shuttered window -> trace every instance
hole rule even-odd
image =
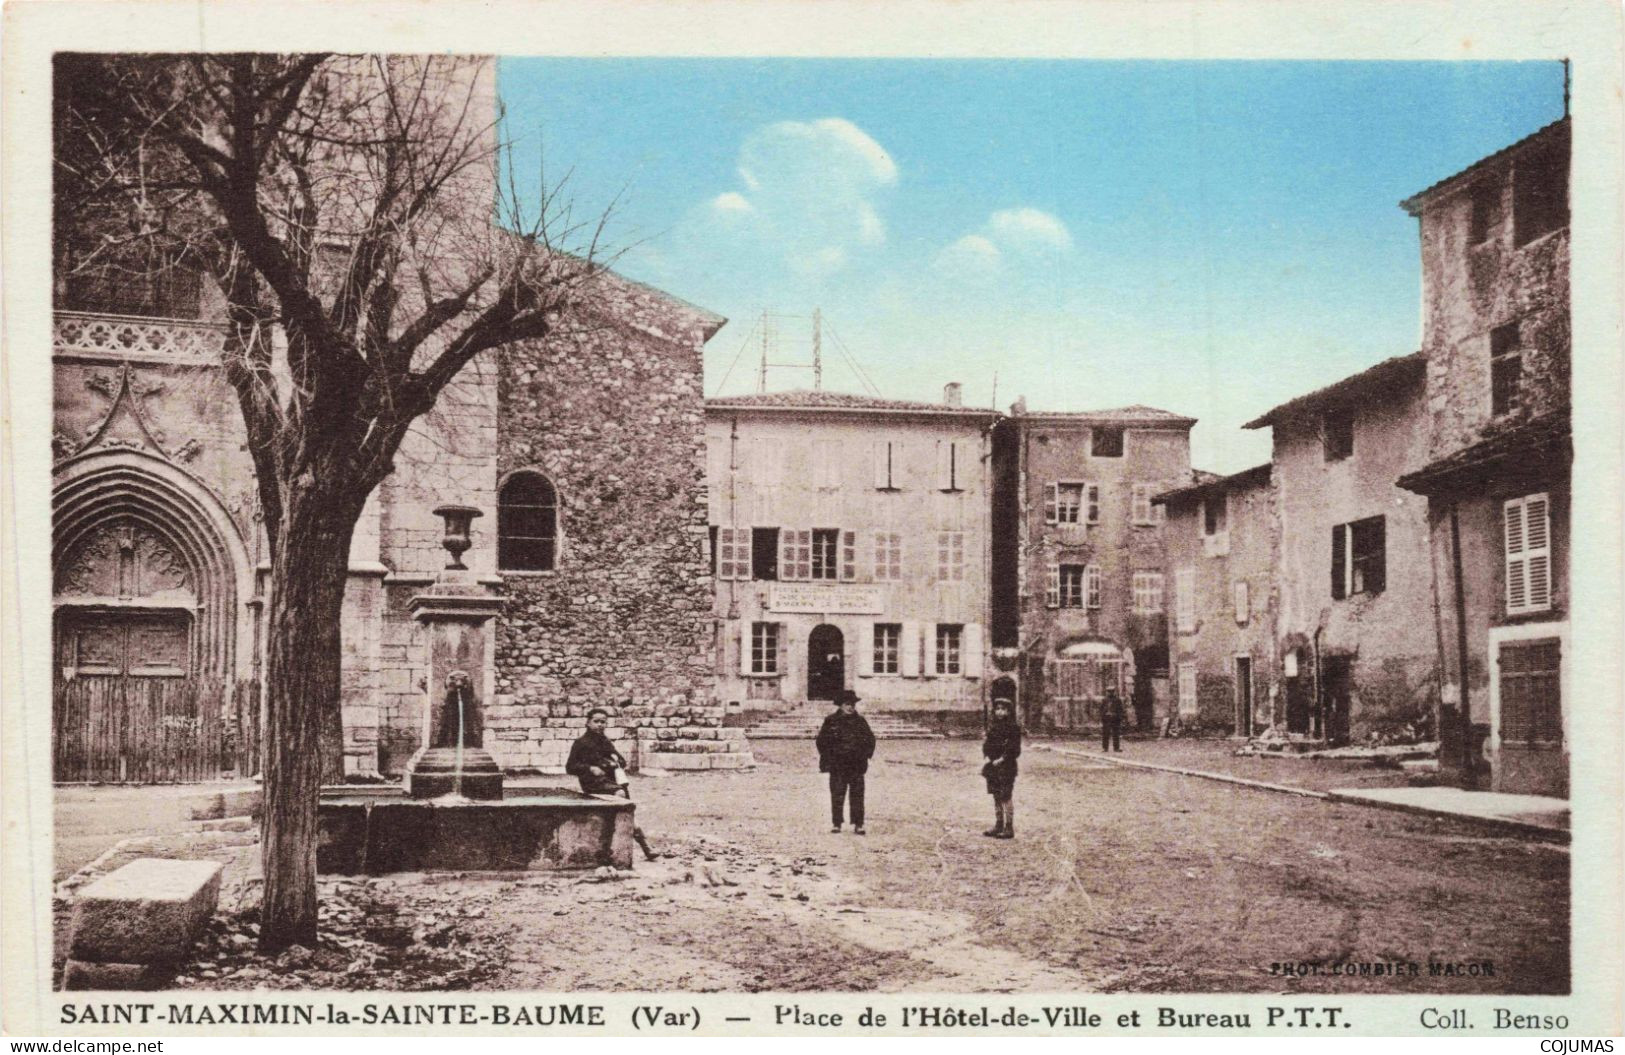
[[[778,572],[781,579],[789,581],[803,581],[811,578],[813,565],[812,552],[813,532],[809,529],[780,529],[779,534],[779,549]]]
[[[899,673],[901,652],[902,625],[895,623],[876,623],[873,627],[873,643],[872,666],[873,673],[879,675],[894,675]]]
[[[876,582],[889,581],[900,581],[903,577],[903,549],[902,534],[893,532],[877,532],[874,537],[874,578]]]
[[[1506,608],[1509,615],[1546,611],[1551,608],[1551,567],[1549,505],[1548,495],[1542,493],[1508,501],[1504,504]]]
[[[1135,612],[1145,614],[1156,613],[1163,610],[1163,573],[1152,571],[1135,571],[1133,575],[1132,583],[1133,589],[1133,604]]]
[[[773,622],[753,622],[751,626],[747,673],[755,675],[774,675],[780,672],[779,658],[780,652],[780,624]]]
[[[1197,689],[1197,671],[1194,665],[1183,664],[1179,667],[1178,690],[1178,709],[1181,717],[1191,717],[1196,715],[1198,710]]]
[[[742,580],[751,578],[752,557],[751,528],[719,527],[716,533],[716,573],[718,578],[728,580]]]
[[[962,673],[962,642],[963,626],[956,624],[937,624],[936,631],[934,658],[934,672],[938,675],[954,675]]]
[[[1090,609],[1098,609],[1102,607],[1102,577],[1100,568],[1096,565],[1091,564],[1086,567],[1084,574],[1084,594],[1086,607]]]
[[[1336,526],[1332,529],[1331,594],[1334,599],[1341,599],[1358,594],[1379,594],[1386,588],[1386,569],[1385,517],[1378,516]]]
[[[836,580],[840,574],[839,556],[840,540],[840,532],[835,529],[814,529],[811,533],[812,537],[810,577],[815,580]]]
[[[902,463],[903,446],[900,442],[880,440],[873,443],[872,452],[874,487],[880,490],[900,490],[903,478]]]
[[[938,532],[938,571],[937,578],[939,582],[958,582],[964,580],[964,532]]]
[[[1500,696],[1499,731],[1502,742],[1523,743],[1555,743],[1563,740],[1560,689],[1560,643],[1556,638],[1502,643],[1498,650],[1499,691]]]
[[[1060,564],[1058,568],[1058,607],[1079,609],[1085,607],[1086,579],[1086,566],[1076,564]]]
[[[1175,572],[1176,612],[1177,624],[1180,632],[1194,632],[1196,628],[1194,568],[1181,568]]]

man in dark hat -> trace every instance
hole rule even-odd
[[[820,771],[829,774],[832,832],[840,833],[844,820],[845,805],[849,794],[852,825],[856,834],[865,835],[865,778],[868,762],[875,752],[876,741],[867,721],[855,711],[860,698],[852,690],[842,689],[837,692],[834,701],[838,710],[824,719],[816,741],[820,759]]]
[[[1125,707],[1116,687],[1108,687],[1102,705],[1102,752],[1112,751],[1121,752],[1121,731],[1125,716]]]

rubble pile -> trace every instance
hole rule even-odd
[[[480,927],[501,891],[516,884],[460,881],[467,877],[456,874],[414,877],[405,883],[387,879],[321,879],[319,895],[319,939],[314,949],[296,945],[273,957],[258,952],[257,881],[241,890],[239,908],[214,919],[194,958],[174,980],[176,989],[325,989],[419,991],[471,989],[495,975],[505,961],[501,940]]]

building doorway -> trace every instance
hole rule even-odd
[[[837,692],[845,687],[845,669],[844,636],[839,628],[828,624],[820,624],[811,631],[808,640],[807,683],[807,699],[812,700],[833,700]]]
[[[1135,676],[1131,693],[1132,717],[1135,728],[1141,731],[1150,731],[1156,723],[1157,681],[1166,683],[1168,663],[1168,649],[1164,643],[1134,650]]]
[[[1324,695],[1325,732],[1328,742],[1334,746],[1348,743],[1350,736],[1351,714],[1351,657],[1332,655],[1324,657],[1323,691]]]
[[[1249,738],[1254,735],[1253,710],[1252,662],[1250,656],[1234,656],[1235,668],[1236,718],[1235,729],[1237,734]]]
[[[1287,652],[1283,662],[1285,702],[1287,733],[1305,735],[1311,732],[1312,704],[1309,677],[1303,669],[1303,664],[1297,651]]]

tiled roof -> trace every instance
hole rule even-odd
[[[1162,409],[1137,404],[1119,408],[1085,411],[1029,411],[1014,415],[1018,420],[1049,423],[1107,424],[1112,425],[1157,424],[1184,426],[1188,427],[1194,425],[1197,419],[1176,414]]]
[[[1528,136],[1471,164],[1466,168],[1435,183],[1402,201],[1399,205],[1413,216],[1419,215],[1425,200],[1435,196],[1439,191],[1484,168],[1491,166],[1530,143],[1549,134],[1560,128],[1567,132],[1570,118],[1564,117],[1540,129]]]
[[[1319,411],[1357,395],[1368,395],[1374,391],[1398,387],[1409,381],[1420,381],[1425,373],[1426,358],[1421,351],[1385,360],[1359,373],[1277,406],[1242,427],[1250,429],[1272,426],[1285,420]]]
[[[803,389],[706,399],[707,410],[747,409],[776,410],[849,411],[869,411],[942,414],[986,417],[997,414],[989,408],[953,407],[945,404],[891,399],[823,390],[807,390]]]
[[[1272,463],[1266,463],[1223,477],[1193,469],[1193,477],[1198,477],[1191,485],[1167,491],[1153,497],[1152,502],[1170,505],[1261,485],[1270,482],[1272,471]]]
[[[1527,471],[1539,460],[1530,458],[1532,454],[1568,453],[1572,447],[1570,412],[1565,408],[1500,429],[1472,445],[1435,461],[1420,469],[1400,477],[1397,482],[1400,487],[1421,494],[1434,494],[1449,490],[1458,485],[1477,487],[1481,480],[1497,473],[1510,459],[1520,471]]]

